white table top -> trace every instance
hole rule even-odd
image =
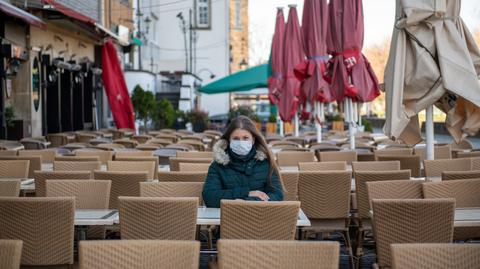
[[[297,172],[299,171],[298,166],[279,166],[280,171]],[[347,164],[346,171],[350,171],[351,173],[352,169],[352,166],[349,164]]]
[[[471,207],[473,208],[457,208],[455,209],[454,218],[454,227],[480,227],[480,208],[476,207]],[[374,216],[373,211],[374,210],[370,210],[370,216],[372,217]]]
[[[107,226],[117,224],[119,223],[119,219],[117,210],[103,209],[76,209],[75,212],[75,220],[74,222],[76,226],[106,225]]]
[[[55,170],[53,168],[53,163],[43,163],[42,166],[41,170],[44,171],[51,171]],[[107,171],[107,166],[102,164],[100,170],[103,171]]]
[[[75,211],[75,225],[80,226],[103,225],[113,225],[119,223],[119,215],[117,211],[108,209],[100,210],[79,209]],[[220,225],[220,208],[212,208],[200,207],[197,211],[197,225]],[[304,211],[300,210],[297,222],[297,226],[301,226],[302,227],[311,225],[310,221],[303,212]]]
[[[457,227],[480,227],[480,208],[457,208],[455,211],[455,215],[454,226]]]

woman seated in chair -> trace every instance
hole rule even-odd
[[[203,192],[203,198],[207,207],[220,207],[220,201],[223,199],[234,199],[264,201],[279,201],[283,200],[283,188],[275,161],[263,137],[249,118],[244,116],[239,116],[230,123],[222,137],[213,147],[214,160],[209,169]]]

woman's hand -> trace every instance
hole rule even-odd
[[[265,193],[261,191],[256,190],[254,191],[250,191],[249,193],[249,197],[256,197],[262,200],[263,201],[268,201],[270,199],[268,195]]]

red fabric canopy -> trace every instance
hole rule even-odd
[[[0,12],[19,19],[31,25],[44,29],[46,28],[46,25],[42,20],[35,16],[21,9],[14,6],[13,5],[3,1],[0,1]]]
[[[268,81],[269,95],[270,102],[273,104],[278,104],[280,96],[280,93],[283,81],[282,69],[283,67],[283,48],[285,29],[285,21],[284,17],[283,8],[278,8],[277,13],[276,19],[275,30],[272,42],[271,59],[271,66],[272,72],[271,76]]]
[[[295,76],[302,82],[300,100],[302,104],[308,101],[312,103],[316,101],[323,102],[329,102],[333,101],[328,82],[324,80],[323,75],[326,69],[326,64],[329,59],[327,52],[326,38],[328,30],[327,26],[328,20],[328,6],[326,0],[305,0],[304,5],[302,23],[304,49],[307,57],[308,58],[295,67]]]
[[[126,128],[135,129],[135,117],[132,103],[126,85],[123,71],[121,69],[116,49],[112,41],[108,40],[103,46],[102,51],[102,77],[104,85],[108,98],[111,111],[117,128]]]
[[[328,68],[328,76],[331,81],[331,91],[335,99],[340,103],[346,97],[351,97],[354,101],[367,102],[374,100],[380,94],[378,81],[367,59],[361,52],[363,46],[364,30],[362,0],[336,0],[329,3],[329,33],[327,41],[328,52],[334,57],[329,61]]]
[[[278,106],[280,116],[283,121],[290,122],[297,112],[298,108],[298,98],[300,94],[300,83],[294,75],[294,67],[304,60],[304,56],[301,30],[298,19],[297,11],[295,6],[290,6],[288,20],[286,26],[284,41],[283,66],[283,73],[284,77],[283,86],[280,93],[280,98]]]

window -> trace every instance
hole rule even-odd
[[[241,7],[241,0],[235,0],[234,5],[234,28],[240,29],[242,28],[242,24]]]
[[[206,28],[210,28],[211,26],[211,17],[210,4],[210,0],[197,0],[196,3],[196,28],[201,28],[199,29]]]

